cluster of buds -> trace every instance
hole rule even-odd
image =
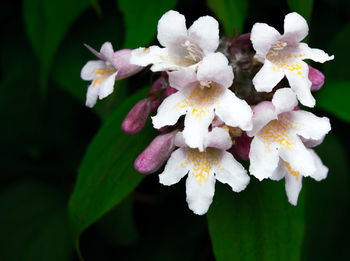
[[[184,16],[175,11],[168,11],[159,19],[157,39],[162,47],[154,46],[132,50],[121,50],[114,53],[110,43],[105,43],[99,53],[88,47],[100,60],[88,62],[82,70],[81,77],[92,82],[88,89],[86,105],[91,107],[96,103],[97,97],[104,98],[112,92],[115,81],[133,75],[149,65],[153,73],[159,72],[159,78],[154,81],[146,98],[138,102],[130,111],[122,124],[122,129],[129,134],[136,134],[143,128],[149,116],[153,113],[152,124],[160,133],[138,157],[134,164],[136,170],[144,174],[155,173],[165,164],[164,170],[159,176],[160,184],[173,185],[187,175],[186,186],[187,201],[190,209],[195,213],[200,215],[206,213],[213,199],[216,180],[227,184],[236,192],[244,191],[250,180],[250,174],[260,180],[267,179],[276,180],[285,179],[285,186],[288,199],[291,204],[296,205],[302,182],[302,177],[310,176],[316,180],[325,179],[328,171],[312,148],[320,144],[331,128],[328,118],[316,116],[310,112],[299,109],[298,102],[307,107],[315,107],[315,100],[310,92],[320,90],[324,81],[324,74],[305,63],[305,58],[321,63],[335,58],[318,49],[311,48],[305,43],[300,43],[308,35],[308,26],[304,18],[296,13],[287,14],[284,21],[284,35],[265,23],[256,23],[250,33],[232,37],[219,38],[219,24],[213,17],[207,16],[201,17],[187,29]],[[249,172],[241,165],[240,160],[250,161]]]

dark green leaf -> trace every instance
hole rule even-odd
[[[247,3],[246,0],[207,0],[208,5],[211,10],[215,13],[217,17],[223,25],[226,35],[229,36],[236,32],[242,32],[245,18],[246,16]]]
[[[55,54],[59,45],[72,23],[90,4],[90,0],[23,0],[23,12],[25,24],[28,36],[41,64],[40,80],[43,94],[46,94],[46,86],[48,77]]]
[[[301,255],[301,249],[303,238],[304,225],[303,208],[303,200],[299,197],[299,202],[297,207],[291,206],[288,202],[285,194],[283,181],[279,182],[271,181],[258,182],[253,179],[245,191],[238,194],[233,192],[227,185],[221,185],[217,186],[216,192],[213,203],[209,211],[208,216],[209,230],[213,245],[215,255],[217,261],[244,260],[264,260],[268,261],[281,260],[299,260]]]
[[[310,19],[312,11],[313,4],[313,0],[288,0],[289,8],[290,6],[291,11],[296,12],[303,16],[307,21],[310,21]]]
[[[0,240],[1,247],[0,256],[0,260],[13,261],[29,260],[42,261],[60,261],[71,260],[73,249],[67,216],[66,207],[66,197],[59,191],[44,184],[27,182],[15,185],[2,191],[0,198],[0,231],[1,229]]]
[[[317,102],[316,106],[323,109],[328,111],[344,121],[350,121],[350,105],[349,101],[350,93],[350,81],[326,81],[325,85],[317,94],[316,98]]]
[[[147,146],[153,131],[150,126],[146,126],[142,132],[134,136],[129,136],[123,133],[121,129],[121,123],[127,113],[136,102],[144,97],[144,94],[137,93],[125,101],[108,119],[103,125],[89,146],[80,167],[75,188],[70,200],[69,208],[70,218],[74,231],[74,238],[77,239],[81,232],[98,219],[124,198],[137,186],[144,176],[136,172],[133,167],[133,162],[139,153]]]
[[[118,3],[119,9],[123,12],[126,29],[126,38],[124,44],[124,48],[134,48],[142,46],[147,46],[153,39],[156,33],[157,29],[157,25],[158,21],[163,14],[167,11],[174,8],[176,4],[177,0],[169,0],[165,1],[151,0],[143,1],[145,0],[119,0]]]

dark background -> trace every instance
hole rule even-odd
[[[131,48],[157,43],[155,38],[156,22],[161,15],[154,5],[154,23],[150,30],[152,38],[147,40],[145,29],[139,28],[137,24],[131,27],[132,36],[128,36],[124,13],[117,2],[108,0],[72,1],[27,0],[23,1],[4,1],[0,2],[1,18],[0,129],[0,260],[78,260],[67,215],[68,202],[74,188],[79,166],[90,143],[100,127],[125,99],[138,90],[149,85],[153,76],[144,73],[132,79],[119,82],[113,95],[99,102],[93,110],[84,106],[87,83],[80,79],[80,70],[87,61],[95,59],[83,46],[84,42],[97,49],[106,41],[111,41],[115,49],[127,46]],[[330,169],[328,179],[321,182],[305,179],[302,195],[305,221],[304,237],[301,242],[279,242],[290,246],[290,251],[281,260],[350,260],[349,241],[349,158],[350,84],[349,62],[350,20],[350,1],[315,0],[309,20],[310,32],[308,40],[311,47],[320,48],[331,54],[335,54],[335,60],[324,64],[313,64],[326,75],[326,85],[316,94],[317,106],[312,111],[319,116],[325,115],[331,119],[332,131],[317,150],[325,163]],[[144,179],[132,194],[83,232],[80,238],[80,248],[84,260],[215,260],[206,216],[195,216],[186,206],[184,180],[172,187],[164,187],[158,184],[157,175],[150,175]],[[254,22],[266,22],[282,32],[284,16],[291,11],[287,1],[260,1],[248,0],[243,32],[249,32]],[[215,15],[204,1],[190,1],[178,0],[174,9],[185,15],[189,25],[201,15]],[[130,1],[131,9],[142,13],[142,6],[137,5],[140,1]],[[293,251],[301,250],[300,258],[292,259]],[[96,156],[96,161],[104,157],[103,153]],[[254,179],[252,187],[259,186]],[[247,257],[240,260],[254,260]],[[236,234],[237,242],[241,235]]]

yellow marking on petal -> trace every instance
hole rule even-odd
[[[296,180],[297,180],[300,173],[301,172],[299,172],[292,170],[292,169],[289,163],[284,161],[283,160],[283,165],[287,168],[288,172],[290,172],[294,177],[295,175]]]
[[[105,81],[105,77],[100,77],[96,78],[93,82],[92,87],[96,85],[96,84],[100,84],[103,83],[104,79]]]
[[[95,70],[95,74],[98,75],[112,74],[117,71],[115,68],[106,68],[102,69],[99,69]]]

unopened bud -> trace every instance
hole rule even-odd
[[[247,33],[240,35],[236,40],[236,44],[242,47],[243,48],[247,49],[249,48],[251,44],[251,40],[250,39],[251,33]]]
[[[166,96],[169,96],[177,92],[178,90],[172,87],[168,84],[166,91]]]
[[[125,133],[130,134],[135,134],[139,132],[144,126],[146,122],[151,111],[151,102],[150,98],[145,98],[134,105],[134,106],[129,112],[124,120],[122,124],[122,129]]]
[[[249,160],[250,145],[251,145],[252,138],[248,136],[247,135],[245,132],[242,132],[242,135],[234,139],[235,143],[235,145],[231,148],[230,152],[231,151],[233,155],[244,160]]]
[[[323,73],[309,65],[309,73],[308,77],[311,82],[312,82],[311,91],[317,91],[323,86],[325,77]]]
[[[155,138],[149,145],[137,158],[134,163],[134,166],[137,171],[144,174],[148,174],[153,173],[160,169],[161,167],[166,161],[168,159],[175,148],[174,141],[177,130],[169,133],[160,135]]]
[[[114,53],[113,60],[113,65],[116,69],[117,67],[118,74],[117,72],[116,80],[119,80],[124,79],[133,75],[137,73],[143,69],[143,67],[132,64],[129,62],[132,50],[128,49],[123,49]]]

